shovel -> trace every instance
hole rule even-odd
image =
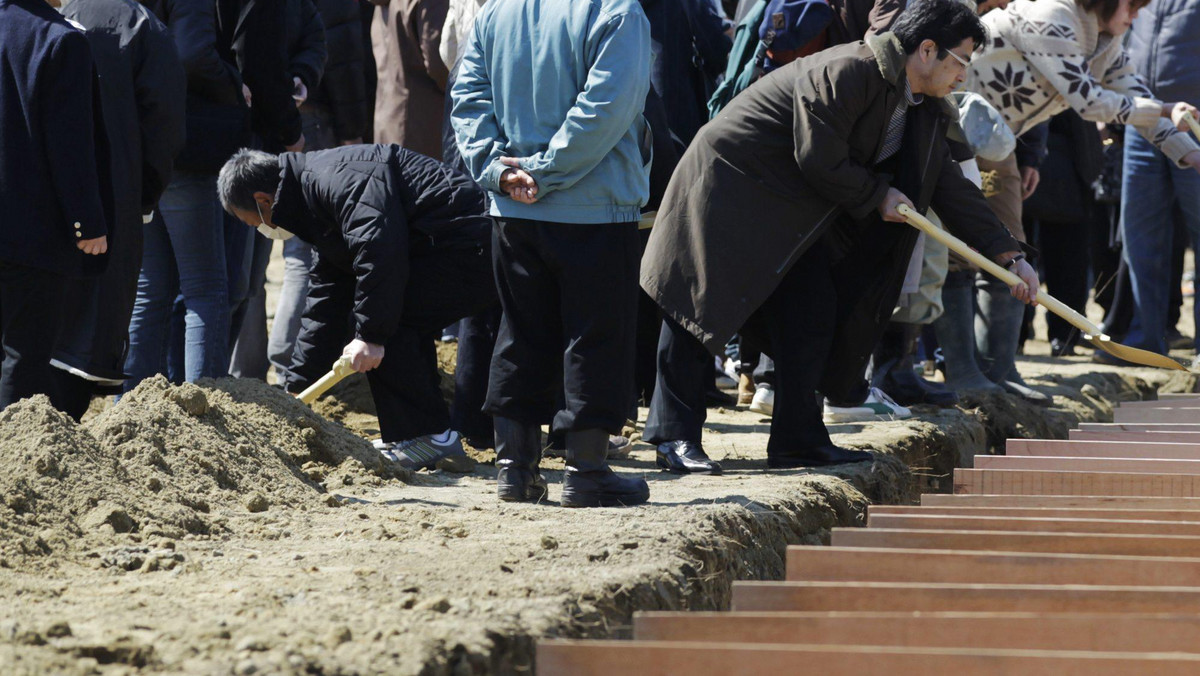
[[[1110,337],[1103,334],[1101,329],[1079,313],[1043,291],[1037,290],[1036,301],[1081,331],[1084,337],[1100,349],[1124,361],[1155,367],[1185,371],[1189,370],[1169,357],[1145,350],[1129,347],[1112,341]],[[906,205],[902,205],[897,209],[907,220],[909,224],[945,245],[957,254],[1006,283],[1011,287],[1023,283],[1020,278],[971,248],[965,243],[934,224]]]
[[[1184,119],[1190,127],[1194,135],[1200,140],[1200,121],[1198,121],[1196,117],[1189,112],[1184,114]]]
[[[296,397],[306,404],[311,406],[319,397],[349,375],[355,372],[349,357],[342,355],[333,365],[332,369]]]

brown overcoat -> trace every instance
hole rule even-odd
[[[445,90],[449,72],[439,54],[442,27],[448,11],[448,0],[373,0],[378,6],[371,32],[373,53],[376,61],[378,77],[374,122],[374,142],[384,144],[396,144],[439,160],[443,157],[441,145]]]
[[[666,191],[641,266],[641,285],[663,310],[716,354],[770,295],[794,262],[831,227],[864,232],[860,224],[873,218],[877,227],[884,226],[876,211],[888,191],[890,177],[872,170],[883,144],[887,123],[903,93],[906,55],[894,34],[884,33],[860,42],[834,47],[774,71],[737,96],[725,110],[701,130],[681,160]],[[923,214],[932,205],[949,230],[989,257],[1020,247],[988,207],[986,199],[953,162],[945,139],[948,126],[957,119],[957,110],[947,101],[930,97],[910,110],[906,140],[910,190],[908,196]],[[841,307],[835,357],[852,356],[851,371],[871,349],[894,304],[916,235],[900,238],[894,252],[894,264],[861,271],[869,279],[868,288],[851,311]]]

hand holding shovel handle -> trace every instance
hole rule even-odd
[[[310,405],[314,402],[323,394],[346,377],[355,372],[348,356],[341,356],[333,365],[332,369],[296,397],[306,404]]]
[[[1200,123],[1195,116],[1189,112],[1184,114],[1184,120],[1187,122],[1191,129],[1193,134],[1200,140]]]
[[[1103,333],[1101,329],[1081,314],[1047,293],[1035,289],[1037,302],[1075,327],[1090,341],[1099,348],[1123,360],[1158,367],[1187,371],[1182,365],[1166,356],[1116,343]],[[999,265],[927,219],[906,205],[901,205],[897,210],[906,217],[908,223],[944,245],[976,266],[1003,281],[1011,287],[1023,283],[1017,275]]]

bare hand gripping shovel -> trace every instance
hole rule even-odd
[[[1194,135],[1200,140],[1200,121],[1190,113],[1185,113],[1184,119],[1190,127]]]
[[[1100,349],[1120,359],[1130,362],[1150,366],[1185,371],[1189,370],[1178,362],[1166,356],[1145,350],[1130,347],[1114,342],[1097,326],[1082,315],[1047,293],[1037,290],[1036,301],[1081,331],[1084,337]],[[971,248],[965,243],[934,224],[906,205],[901,205],[897,210],[906,218],[908,223],[949,248],[975,265],[1003,281],[1011,287],[1023,283],[1020,278]]]
[[[349,357],[343,356],[333,363],[333,368],[326,374],[298,395],[298,399],[310,406],[323,394],[345,378],[355,372]]]

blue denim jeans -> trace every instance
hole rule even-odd
[[[1125,341],[1129,345],[1161,353],[1168,351],[1165,339],[1170,292],[1173,233],[1172,209],[1178,204],[1193,249],[1200,252],[1200,174],[1191,169],[1178,168],[1154,146],[1132,130],[1128,130],[1126,136],[1121,214],[1124,246],[1123,255],[1129,269],[1136,318]],[[1200,323],[1200,304],[1196,304],[1196,318]]]
[[[308,275],[312,262],[312,246],[294,237],[283,243],[284,276],[267,347],[267,354],[277,373],[277,382],[286,382],[286,375],[292,367],[292,355],[299,332],[308,292]]]
[[[228,363],[229,306],[224,247],[223,212],[216,197],[215,177],[179,172],[164,193],[153,221],[143,226],[144,250],[136,300],[130,323],[130,346],[125,368],[129,376],[125,386],[126,392],[147,377],[166,372],[172,310],[177,296],[182,298],[185,310],[184,325],[184,379],[191,382],[203,377],[220,377],[226,375]]]

